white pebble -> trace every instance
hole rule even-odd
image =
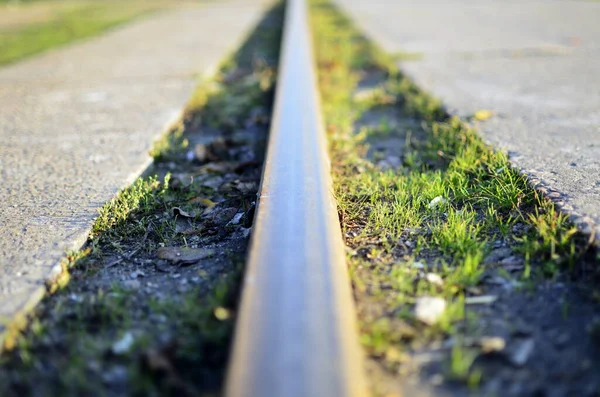
[[[445,300],[439,297],[424,296],[416,299],[415,310],[415,315],[418,320],[426,324],[431,325],[435,324],[437,322],[444,312],[446,307],[446,303]]]

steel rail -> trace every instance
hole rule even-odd
[[[345,259],[345,253],[332,188],[325,136],[321,116],[315,69],[305,0],[288,0],[287,4],[275,106],[261,188],[244,281],[241,303],[225,390],[227,397],[330,397],[363,396],[366,392],[355,314]]]

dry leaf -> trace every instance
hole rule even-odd
[[[493,114],[492,111],[484,109],[480,109],[482,110],[479,110],[474,113],[474,117],[475,119],[480,121],[484,121],[492,117]]]
[[[202,248],[172,247],[162,247],[157,250],[157,257],[160,259],[164,259],[173,262],[173,264],[177,264],[186,265],[193,264],[197,262],[202,259],[209,257],[213,254],[212,250]]]
[[[185,211],[178,207],[173,207],[172,210],[173,216],[177,217],[178,216],[185,218],[194,218],[195,216],[195,214],[193,213],[189,213]]]

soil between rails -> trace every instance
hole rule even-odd
[[[266,15],[238,52],[223,64],[214,79],[201,85],[191,100],[184,118],[154,149],[155,163],[144,177],[122,192],[101,210],[86,249],[68,255],[61,278],[48,287],[51,293],[38,307],[25,331],[15,331],[6,343],[9,349],[0,358],[0,396],[35,395],[217,395],[221,388],[235,316],[238,288],[252,222],[270,119],[283,16],[283,4],[276,4]]]
[[[485,146],[472,127],[488,116],[484,109],[467,120],[450,119],[438,102],[403,77],[391,59],[353,27],[352,23],[327,0],[312,0],[311,16],[316,45],[322,100],[330,143],[337,197],[357,304],[362,342],[368,354],[368,369],[374,394],[385,396],[455,395],[510,396],[588,396],[600,394],[600,290],[598,286],[598,257],[587,241],[549,201],[534,191],[510,164],[506,155]]]

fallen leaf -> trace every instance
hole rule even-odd
[[[203,226],[197,226],[197,227],[193,229],[189,229],[183,230],[181,232],[177,232],[184,235],[199,235],[204,233],[205,229]]]
[[[173,207],[172,210],[173,216],[177,217],[178,216],[186,218],[194,218],[195,216],[195,214],[187,212],[178,207]]]
[[[174,264],[186,265],[193,264],[212,255],[213,251],[208,249],[200,248],[174,247],[162,247],[157,250],[157,257],[160,259],[164,259],[170,261]]]
[[[201,204],[207,207],[208,208],[212,208],[217,205],[216,204],[216,203],[211,200],[207,198],[201,198],[197,201]]]
[[[479,110],[474,113],[474,117],[475,119],[480,121],[484,121],[492,117],[493,114],[492,111],[486,109],[482,109],[480,110]]]
[[[495,336],[491,336],[487,337],[483,337],[477,342],[481,348],[483,353],[487,354],[489,353],[503,351],[506,346],[506,342],[504,338]]]
[[[214,315],[218,320],[223,321],[227,320],[232,317],[231,316],[231,312],[227,308],[221,307],[216,307],[214,310]]]
[[[237,167],[238,163],[236,162],[230,162],[226,161],[224,162],[212,162],[202,166],[197,169],[196,175],[207,173],[213,173],[222,174],[233,171]]]
[[[486,295],[482,296],[476,296],[466,297],[465,300],[464,304],[490,304],[494,303],[497,299],[497,296],[489,295]]]

